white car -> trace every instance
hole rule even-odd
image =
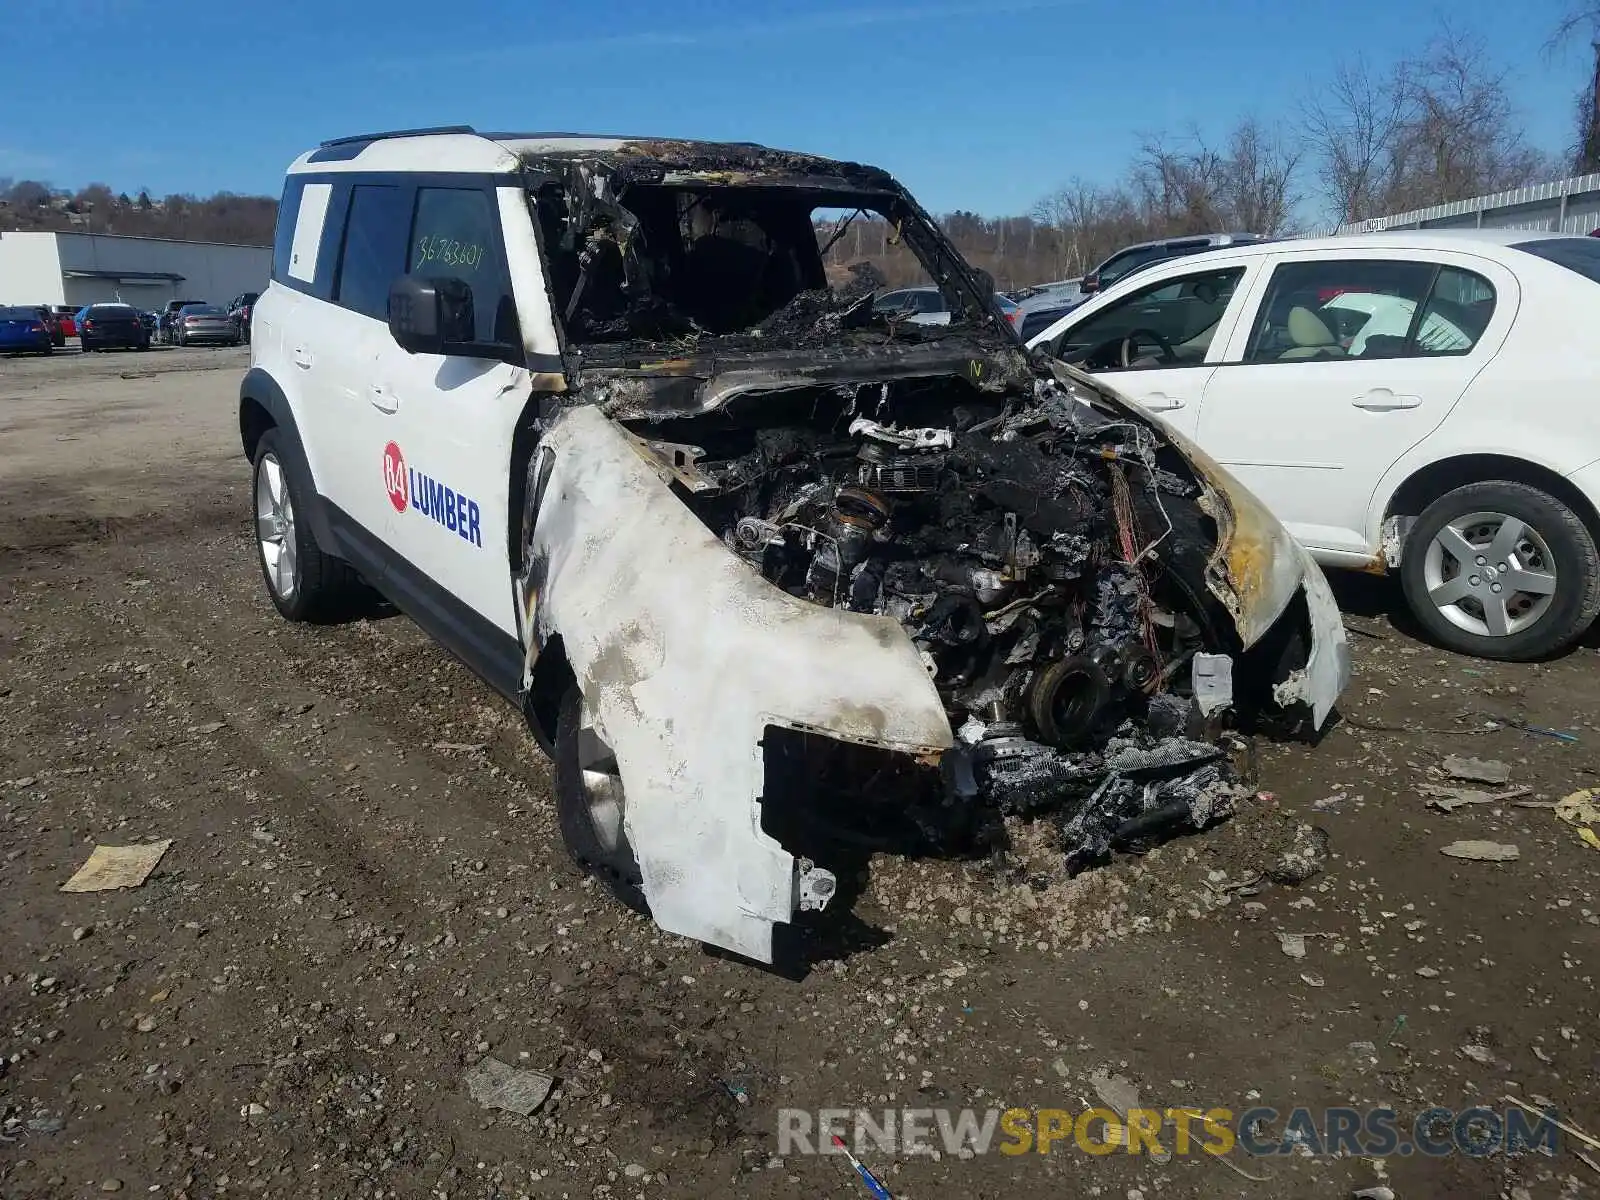
[[[1322,565],[1383,573],[1397,568],[1409,607],[1433,638],[1448,648],[1484,657],[1523,660],[1550,655],[1575,641],[1600,613],[1600,426],[1591,418],[1600,356],[1600,240],[1529,232],[1401,232],[1247,245],[1198,255],[1147,269],[1084,304],[1029,340],[1029,346],[1090,371],[1203,447],[1263,500]]]
[[[240,435],[252,465],[258,556],[271,602],[292,621],[336,614],[357,572],[520,709],[554,761],[556,818],[573,858],[665,929],[770,962],[774,927],[826,904],[863,845],[981,844],[1004,813],[1049,811],[1074,821],[1073,852],[1086,860],[1155,829],[1202,828],[1230,801],[1216,746],[1191,740],[1228,708],[1245,715],[1281,710],[1321,726],[1349,678],[1348,646],[1326,579],[1277,521],[1227,474],[1079,372],[1030,362],[993,304],[991,289],[893,178],[873,168],[756,146],[560,135],[482,135],[461,128],[338,139],[292,163],[279,210],[271,282],[253,307],[252,365],[240,388]],[[943,291],[947,325],[904,325],[829,289],[812,213],[821,205],[867,209],[895,225]]]

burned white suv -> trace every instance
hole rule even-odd
[[[997,308],[992,283],[960,258],[925,211],[883,171],[759,146],[549,135],[486,135],[458,128],[337,139],[294,161],[282,198],[272,280],[253,310],[252,366],[241,388],[240,433],[252,464],[260,562],[273,603],[291,620],[334,611],[359,575],[520,708],[554,761],[560,822],[572,855],[664,928],[770,962],[774,926],[829,902],[842,849],[918,838],[972,847],[1017,814],[1059,821],[1069,865],[1083,865],[1130,838],[1207,824],[1224,808],[1223,768],[1209,738],[1221,717],[1291,714],[1320,727],[1349,677],[1342,625],[1322,575],[1276,520],[1205,455],[1083,373],[1028,357]],[[945,294],[950,325],[922,326],[873,309],[879,274],[834,252],[853,223]]]

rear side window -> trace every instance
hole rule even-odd
[[[1541,239],[1515,244],[1514,248],[1564,267],[1592,281],[1600,282],[1600,239],[1574,238]]]
[[[317,267],[324,226],[332,191],[331,185],[324,183],[312,183],[304,186],[297,212],[286,271],[287,278],[310,284],[317,280]]]
[[[472,291],[475,344],[513,346],[520,344],[515,305],[509,281],[509,274],[498,234],[498,212],[491,192],[476,188],[418,188],[407,258],[407,272],[431,278],[454,278],[466,283]]]
[[[394,185],[358,185],[352,188],[334,294],[335,301],[348,309],[379,320],[387,320],[387,297],[392,282],[404,271],[407,228],[406,191]]]
[[[1472,351],[1494,312],[1495,292],[1487,280],[1467,270],[1420,261],[1386,260],[1331,260],[1285,264],[1275,268],[1251,338],[1246,360],[1253,363],[1318,361],[1459,355]]]
[[[291,247],[299,212],[302,189],[301,181],[292,175],[286,183],[278,209],[273,251],[272,277],[281,281],[287,279]]]

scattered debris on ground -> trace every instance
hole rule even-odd
[[[464,1080],[473,1099],[485,1108],[500,1109],[525,1117],[532,1115],[545,1103],[554,1087],[555,1079],[551,1075],[531,1069],[513,1067],[493,1057],[485,1057],[466,1072]]]
[[[1441,848],[1441,853],[1449,857],[1466,860],[1490,862],[1504,862],[1516,860],[1521,856],[1517,845],[1506,844],[1485,840],[1460,840],[1449,844]]]
[[[89,858],[69,880],[61,886],[60,891],[75,893],[108,891],[142,886],[172,844],[172,838],[146,844],[127,846],[96,846]]]
[[[1461,757],[1452,755],[1445,758],[1442,765],[1444,773],[1451,778],[1471,782],[1476,782],[1499,786],[1509,782],[1511,771],[1508,765],[1500,761]]]

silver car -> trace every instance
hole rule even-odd
[[[175,345],[239,345],[239,329],[225,310],[218,306],[192,303],[181,308],[173,319],[172,335]]]

